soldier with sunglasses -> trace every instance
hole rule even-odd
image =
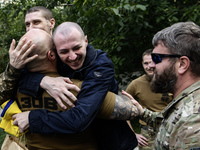
[[[149,67],[152,61],[151,54],[153,49],[148,49],[142,53],[142,65],[144,69],[145,74],[133,80],[128,86],[126,90],[126,92],[133,96],[142,106],[143,107],[148,109],[154,112],[159,112],[163,110],[168,104],[171,100],[172,98],[171,94],[165,93],[154,93],[150,88],[150,83],[152,79],[153,75],[153,67]],[[156,132],[152,127],[147,125],[144,121],[140,120],[139,121],[141,129],[141,130],[140,134],[136,134],[137,139],[139,145],[138,145],[140,150],[152,150]]]
[[[173,25],[162,30],[155,35],[152,42],[154,47],[152,54],[151,53],[153,62],[149,65],[154,68],[154,75],[151,84],[151,89],[155,92],[169,92],[173,93],[174,99],[168,105],[161,113],[153,112],[145,108],[140,107],[140,118],[150,125],[157,129],[159,123],[160,124],[156,138],[154,144],[154,149],[159,150],[168,150],[166,149],[175,150],[181,150],[185,149],[190,150],[195,150],[200,149],[200,58],[200,27],[192,22],[181,22]],[[161,125],[159,122],[161,121]]]

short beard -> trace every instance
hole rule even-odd
[[[175,85],[177,81],[177,77],[175,73],[175,68],[173,63],[170,67],[165,70],[164,71],[161,75],[158,75],[157,72],[154,72],[156,76],[152,80],[150,86],[152,91],[156,93],[174,93],[175,89]]]

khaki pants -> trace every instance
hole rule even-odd
[[[28,150],[24,143],[21,143],[25,141],[20,141],[23,140],[24,140],[25,137],[20,137],[21,139],[17,138],[13,136],[11,136],[7,134],[1,147],[1,150]]]

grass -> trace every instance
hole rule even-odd
[[[1,147],[5,137],[7,133],[5,133],[3,129],[0,128],[0,147]]]
[[[6,134],[2,128],[0,128],[0,149],[1,147],[3,142],[5,138]],[[2,110],[0,106],[0,115],[2,111]],[[1,119],[0,117],[0,121],[1,123]]]

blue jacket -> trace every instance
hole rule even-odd
[[[49,112],[43,109],[32,110],[29,116],[30,128],[31,133],[40,133],[44,134],[57,133],[75,133],[80,132],[87,128],[90,124],[94,129],[95,135],[100,145],[101,149],[111,149],[115,150],[119,149],[133,149],[137,145],[137,141],[134,133],[130,129],[126,122],[127,121],[104,120],[100,119],[94,119],[108,91],[111,91],[117,94],[118,90],[118,86],[114,76],[114,68],[111,60],[108,58],[106,53],[100,50],[96,50],[89,44],[87,48],[87,53],[85,61],[82,67],[78,70],[73,70],[68,66],[66,64],[62,64],[59,68],[59,72],[62,76],[66,76],[70,78],[76,78],[74,79],[84,80],[80,91],[77,97],[79,101],[76,103],[76,107],[72,108],[68,111],[62,112]],[[31,85],[36,85],[29,82],[29,81],[25,81],[20,83],[25,83]],[[20,87],[21,92],[25,92],[23,86]],[[38,80],[36,83],[40,83]],[[38,93],[36,91],[32,93]]]

